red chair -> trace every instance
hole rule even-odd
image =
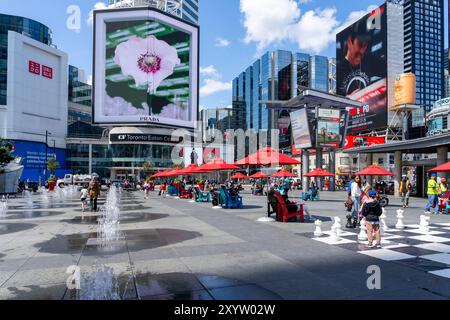
[[[304,215],[304,209],[303,205],[300,205],[300,211],[298,206],[295,202],[287,203],[285,201],[281,194],[279,192],[275,192],[274,195],[276,199],[278,204],[277,207],[277,214],[279,221],[283,221],[285,223],[294,218],[300,217],[300,222],[303,223],[305,222]]]
[[[447,191],[439,197],[439,203],[438,201],[439,208],[439,212],[445,212],[446,210],[447,204],[450,199],[450,192],[448,191]]]
[[[180,198],[185,199],[191,199],[193,198],[192,194],[193,193],[189,191],[183,188],[181,189]]]

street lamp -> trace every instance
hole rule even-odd
[[[45,156],[44,173],[44,182],[47,181],[47,171],[48,153],[48,136],[53,134],[47,130],[46,129],[45,138]]]

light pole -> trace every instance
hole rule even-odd
[[[44,184],[46,180],[47,182],[47,171],[48,153],[48,136],[52,133],[47,130],[46,131],[45,136],[45,156],[44,173]]]

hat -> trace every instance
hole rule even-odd
[[[377,192],[375,190],[371,190],[368,192],[368,196],[372,198],[375,198],[377,196]]]
[[[437,177],[437,174],[436,173],[432,173],[431,176],[432,177]]]

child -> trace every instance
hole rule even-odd
[[[168,184],[164,183],[161,185],[161,194],[159,194],[165,198],[166,197],[167,185]]]
[[[85,212],[85,209],[87,205],[88,191],[86,187],[82,187],[84,188],[81,191],[81,200],[82,212]]]
[[[373,234],[375,233],[376,238],[376,242],[377,242],[375,246],[377,249],[381,249],[381,240],[380,221],[380,217],[382,214],[382,208],[380,204],[377,199],[377,192],[374,190],[370,190],[368,193],[369,198],[364,204],[362,209],[362,213],[366,220],[367,233],[369,242],[369,247],[374,249],[373,240]]]
[[[148,181],[146,181],[143,186],[144,192],[144,199],[147,200],[149,199],[150,185]]]

